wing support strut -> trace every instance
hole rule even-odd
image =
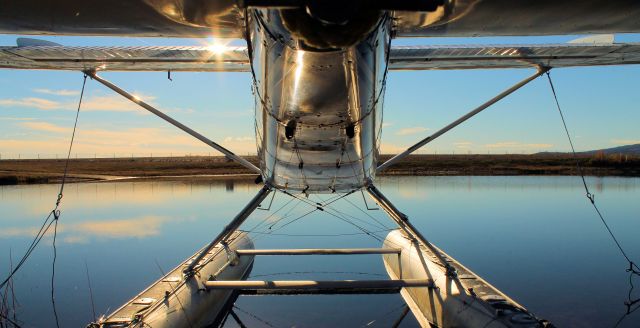
[[[536,73],[514,85],[466,114],[433,134],[423,139],[403,152],[391,158],[377,167],[376,171],[379,172],[385,169],[401,160],[435,139],[467,120],[514,92],[551,69],[548,67],[539,67]]]
[[[95,71],[86,71],[85,73],[93,79],[99,82],[108,88],[128,99],[143,108],[171,124],[222,153],[228,158],[235,161],[250,170],[258,174],[262,174],[260,169],[245,159],[235,154],[222,146],[176,120],[131,94],[97,75]]]
[[[454,267],[451,266],[442,255],[440,251],[433,246],[409,221],[407,216],[396,208],[373,184],[369,184],[366,188],[368,193],[399,227],[407,233],[407,235],[412,237],[414,241],[421,244],[429,249],[437,257],[441,264],[446,270],[447,276],[453,279],[457,279],[457,273]]]

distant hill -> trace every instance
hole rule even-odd
[[[590,155],[600,153],[607,155],[614,154],[618,154],[629,155],[640,156],[640,144],[634,144],[632,145],[628,145],[616,147],[587,151],[582,152],[578,152],[578,154]],[[569,152],[540,152],[539,154],[566,154]]]

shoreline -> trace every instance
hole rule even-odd
[[[191,157],[73,159],[69,160],[68,182],[188,181],[237,180],[253,180],[258,176],[222,156],[197,156]],[[535,155],[412,155],[377,175],[382,176],[567,176],[580,175],[576,165],[576,159],[569,155]],[[0,160],[0,185],[37,184],[60,183],[66,160],[60,159],[24,159],[20,160]],[[595,156],[579,155],[577,158],[586,176],[595,176],[640,177],[640,157],[624,155]],[[257,156],[248,156],[248,160],[257,165]],[[388,159],[391,155],[380,155],[380,163]]]

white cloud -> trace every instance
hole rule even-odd
[[[49,132],[58,133],[66,133],[71,131],[70,129],[52,124],[51,123],[34,121],[35,122],[28,122],[20,123],[19,125],[25,128],[32,130]]]
[[[38,227],[6,227],[1,230],[0,231],[0,238],[15,237],[32,237],[36,235],[38,233],[39,229]]]
[[[0,117],[0,120],[7,121],[28,121],[35,120],[35,118],[23,117]]]
[[[90,237],[107,239],[144,238],[159,235],[163,224],[171,221],[169,218],[156,216],[143,216],[141,217],[107,220],[89,221],[78,223],[60,224],[57,231],[65,242],[70,243],[84,243],[88,242]],[[36,235],[39,229],[36,227],[10,227],[0,230],[0,238],[15,237],[32,237]],[[51,231],[46,234],[50,235]]]
[[[625,145],[640,144],[640,139],[613,139],[609,141],[615,145]]]
[[[43,88],[38,88],[40,89],[35,89],[32,91],[39,93],[52,95],[61,96],[75,96],[79,95],[79,91],[71,90],[67,90],[63,89],[59,90],[54,90]]]
[[[461,141],[457,142],[454,142],[453,145],[457,148],[461,148],[465,149],[470,148],[473,144],[472,142],[466,141]]]
[[[12,99],[0,99],[0,106],[9,107],[25,107],[34,108],[42,110],[47,110],[66,109],[62,108],[62,104],[59,102],[46,99],[42,98],[32,97],[26,97],[28,98]]]
[[[401,129],[396,132],[396,135],[401,136],[411,135],[416,134],[423,132],[425,132],[429,130],[428,128],[417,126],[419,127],[415,127],[403,128]]]
[[[101,111],[124,112],[138,112],[147,114],[148,112],[133,102],[119,95],[112,94],[114,95],[95,95],[88,97],[82,101],[81,111]],[[157,106],[152,103],[156,100],[156,96],[139,93],[132,93],[135,97],[145,102]],[[74,108],[77,108],[77,103],[75,103]]]
[[[244,142],[249,141],[253,142],[255,140],[254,137],[246,136],[242,136],[244,137],[227,137],[222,141],[227,142]]]
[[[80,233],[81,236],[92,235],[96,237],[109,238],[143,238],[159,234],[161,225],[170,219],[154,216],[145,216],[136,218],[99,221],[89,221],[71,225],[67,230]]]
[[[404,147],[389,143],[384,143],[383,141],[380,146],[380,153],[383,154],[396,154],[406,150],[406,147]]]
[[[539,143],[534,143],[526,144],[518,142],[512,141],[503,141],[505,142],[500,142],[489,144],[485,144],[484,147],[492,149],[516,148],[519,149],[545,149],[550,148],[554,146],[553,144]]]
[[[81,111],[99,111],[122,112],[137,112],[143,114],[149,113],[136,104],[121,96],[115,95],[99,95],[85,96],[82,102]],[[26,97],[24,98],[12,98],[0,99],[0,106],[5,107],[20,107],[33,108],[41,110],[76,110],[78,105],[77,100],[63,102],[39,97]],[[153,103],[156,98],[155,96],[137,93],[136,96],[146,102],[155,106]],[[164,109],[160,109],[167,112],[192,112],[192,109],[182,109],[178,108]]]
[[[73,148],[73,153],[86,154],[115,154],[119,156],[134,154],[155,154],[159,156],[166,156],[170,154],[201,153],[208,153],[217,154],[217,152],[196,139],[178,130],[169,128],[134,128],[117,130],[95,129],[86,129],[80,128],[76,134],[76,138]],[[36,140],[12,138],[0,139],[0,143],[4,153],[24,154],[27,149],[29,153],[38,154],[65,154],[72,129],[46,122],[35,121],[33,122],[23,122],[18,125],[29,131],[36,131],[46,133],[47,137]],[[239,137],[227,137],[223,139],[222,145],[239,154],[256,153],[255,138],[247,136]]]
[[[487,148],[510,148],[518,146],[519,144],[518,142],[514,142],[506,141],[504,142],[500,142],[489,144],[487,144],[483,145]]]

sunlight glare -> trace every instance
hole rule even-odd
[[[227,45],[225,44],[220,43],[215,40],[210,44],[207,47],[207,49],[211,52],[215,54],[221,54],[227,51],[228,49]]]

